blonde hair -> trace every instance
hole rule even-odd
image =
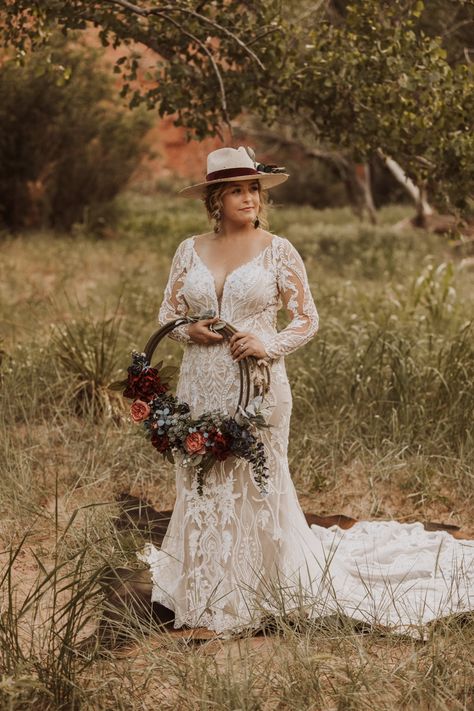
[[[223,205],[223,196],[228,189],[232,186],[233,182],[221,182],[207,186],[203,199],[209,219],[218,222],[220,218],[218,215],[222,215]],[[259,226],[265,229],[269,227],[267,212],[268,214],[268,193],[262,187],[260,181],[257,180],[260,199],[260,204],[258,216]]]

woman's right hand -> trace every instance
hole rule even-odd
[[[220,320],[218,316],[212,318],[199,320],[188,325],[188,333],[192,341],[199,344],[207,345],[211,345],[221,341],[225,338],[222,334],[209,330],[209,325]]]

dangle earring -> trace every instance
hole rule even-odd
[[[217,210],[213,213],[213,217],[215,221],[214,228],[214,232],[217,233],[219,232],[220,228],[221,213],[219,209],[215,209]]]
[[[254,222],[254,228],[257,229],[259,227],[260,223],[258,216],[257,216]]]

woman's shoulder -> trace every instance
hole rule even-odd
[[[192,235],[181,240],[176,246],[174,255],[173,260],[181,265],[187,265],[191,257],[192,252],[193,248],[193,242],[194,238]]]
[[[283,236],[278,234],[272,233],[272,236],[280,252],[291,252],[296,249],[295,247],[289,239]]]
[[[187,251],[191,248],[192,248],[196,239],[198,235],[192,235],[184,238],[177,244],[176,251],[180,253],[183,253]]]
[[[276,261],[277,267],[286,269],[289,265],[292,268],[296,267],[300,268],[305,261],[305,257],[300,252],[294,244],[287,238],[280,235],[274,235],[274,239],[276,239],[276,243],[274,253]]]
[[[206,232],[208,233],[197,234],[193,235],[187,239],[193,242],[209,241],[210,240],[215,239],[215,233],[213,232]]]

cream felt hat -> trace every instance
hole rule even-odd
[[[207,185],[218,183],[247,180],[259,180],[263,188],[270,188],[282,183],[288,179],[289,175],[285,173],[285,168],[272,165],[266,165],[256,162],[254,153],[252,149],[241,146],[236,149],[228,147],[215,150],[208,154],[206,181],[183,188],[178,194],[183,197],[203,198]]]

